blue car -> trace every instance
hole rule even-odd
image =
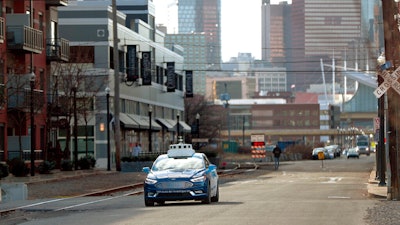
[[[191,144],[180,143],[172,145],[166,154],[161,155],[156,159],[151,168],[145,166],[142,170],[147,173],[147,177],[144,183],[144,198],[145,206],[154,206],[154,202],[163,205],[166,201],[189,200],[198,200],[205,204],[209,204],[212,202],[219,202],[219,197],[218,176],[216,166],[210,163],[205,154],[201,153],[196,153]]]

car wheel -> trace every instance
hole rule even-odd
[[[217,185],[216,195],[211,198],[211,201],[214,202],[218,202],[219,200],[219,185]]]
[[[154,206],[154,202],[146,198],[144,199],[145,205],[146,206]]]
[[[202,203],[205,204],[210,204],[211,202],[211,193],[210,188],[211,188],[210,184],[208,184],[207,189],[207,194],[206,198],[202,200]]]

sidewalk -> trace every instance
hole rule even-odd
[[[372,170],[369,178],[367,187],[368,191],[368,195],[372,197],[381,198],[387,198],[387,186],[379,186],[379,180],[377,180],[375,179],[376,175],[376,171],[374,170]]]
[[[52,181],[58,181],[70,178],[73,178],[89,176],[93,175],[104,174],[117,173],[117,171],[108,171],[104,169],[91,169],[89,170],[78,170],[68,171],[52,170],[51,174],[45,174],[35,173],[35,176],[31,176],[29,175],[25,177],[14,177],[14,176],[10,174],[10,175],[0,180],[0,183],[13,183],[15,182],[28,184],[35,183],[46,183]]]

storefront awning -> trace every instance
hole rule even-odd
[[[180,127],[180,132],[190,133],[191,132],[191,128],[187,123],[183,121],[179,121]],[[173,130],[175,131],[177,130],[176,127],[177,122],[174,120],[166,119],[167,121],[168,122],[174,126]]]
[[[138,124],[139,124],[139,129],[149,129],[150,124],[149,123],[149,117],[137,115],[135,114],[127,114],[128,116]],[[152,120],[152,130],[161,130],[161,126],[153,119]]]
[[[174,130],[174,125],[170,123],[165,119],[161,118],[156,118],[156,121],[163,127],[169,131],[174,131],[175,129]]]
[[[139,128],[139,124],[137,123],[126,114],[122,113],[118,114],[120,115],[119,120],[120,120],[120,124],[126,129],[137,129]]]
[[[191,128],[187,123],[183,121],[179,121],[179,123],[184,132],[189,133],[191,132]]]

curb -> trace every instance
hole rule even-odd
[[[376,170],[372,170],[368,182],[367,186],[368,194],[369,197],[386,199],[387,197],[387,186],[379,186],[379,182],[375,179]]]

